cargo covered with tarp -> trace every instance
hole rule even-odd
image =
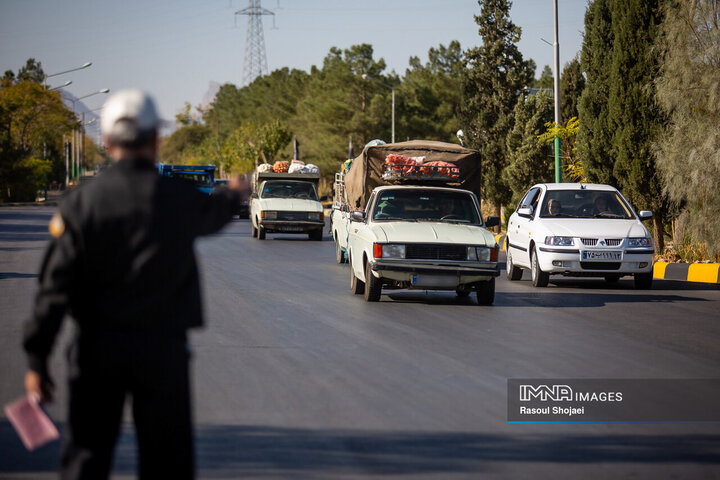
[[[346,196],[351,208],[364,208],[373,189],[379,186],[402,182],[403,176],[408,184],[441,184],[466,189],[480,195],[481,175],[480,152],[454,144],[436,141],[413,140],[405,142],[381,145],[366,146],[360,155],[354,159],[344,179]],[[398,159],[408,159],[406,164]]]

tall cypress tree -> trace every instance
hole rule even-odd
[[[585,80],[582,73],[582,69],[578,58],[576,57],[564,66],[560,80],[561,120],[565,123],[573,117],[578,117],[578,103],[585,86]]]
[[[585,16],[585,32],[581,54],[581,66],[587,77],[587,81],[578,105],[579,120],[581,127],[578,134],[577,154],[583,165],[586,175],[591,182],[617,184],[613,175],[614,159],[612,151],[613,141],[613,131],[610,125],[608,103],[610,87],[610,76],[614,38],[610,5],[610,0],[594,0],[589,6]]]
[[[475,18],[483,45],[466,51],[467,71],[463,83],[464,107],[461,111],[461,122],[469,145],[481,151],[483,172],[482,193],[483,198],[494,204],[498,213],[501,205],[509,203],[512,192],[500,175],[507,164],[506,137],[512,126],[512,112],[519,94],[533,79],[533,62],[524,60],[517,46],[522,30],[510,21],[509,14],[512,2],[506,0],[478,0],[482,12]]]
[[[664,0],[613,0],[612,7],[614,46],[612,53],[612,65],[610,77],[609,111],[614,129],[613,149],[615,160],[613,174],[626,197],[639,209],[650,209],[654,212],[653,223],[656,252],[664,250],[664,231],[663,224],[668,205],[663,190],[661,176],[657,174],[653,143],[662,133],[665,125],[664,116],[656,101],[654,80],[659,76],[658,54],[653,49],[658,38],[662,16],[660,5]]]

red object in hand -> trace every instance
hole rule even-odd
[[[31,451],[49,442],[59,438],[59,433],[52,421],[43,410],[36,399],[26,396],[4,407],[5,414],[10,422],[16,430],[26,448]]]

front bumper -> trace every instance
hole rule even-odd
[[[403,263],[392,261],[374,260],[369,263],[372,274],[379,278],[403,284],[407,288],[430,289],[442,289],[453,290],[460,286],[488,280],[501,274],[497,263],[470,264],[466,265],[462,264],[412,263]]]
[[[260,226],[268,232],[275,233],[306,233],[317,230],[322,230],[324,227],[324,221],[320,220],[314,221],[309,220],[303,221],[273,220],[264,219],[260,221]]]
[[[646,248],[640,249],[582,249],[572,248],[566,249],[555,247],[538,246],[538,262],[541,270],[551,274],[561,274],[569,276],[602,276],[610,274],[621,275],[628,275],[652,272],[654,251]],[[613,258],[597,260],[582,259],[583,251],[593,253],[620,252],[619,258]]]

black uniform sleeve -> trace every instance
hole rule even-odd
[[[218,188],[210,196],[196,191],[196,199],[199,205],[198,216],[195,222],[197,229],[197,235],[206,235],[214,233],[219,230],[232,219],[232,216],[238,214],[240,209],[241,197],[238,192],[225,188]]]
[[[29,368],[34,371],[43,375],[47,373],[47,359],[51,351],[65,313],[68,308],[76,275],[80,247],[76,231],[64,219],[64,232],[51,240],[44,257],[39,277],[39,290],[36,297],[32,317],[24,324],[23,346],[28,356]]]

